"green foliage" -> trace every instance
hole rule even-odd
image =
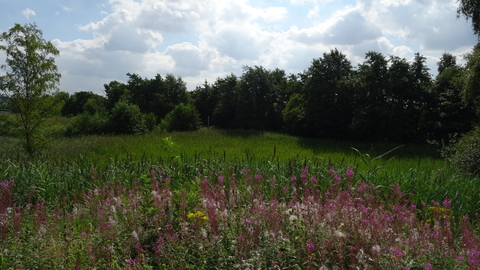
[[[63,106],[61,111],[63,116],[75,116],[84,112],[88,112],[93,115],[97,112],[101,112],[106,111],[106,99],[99,95],[95,94],[91,92],[81,91],[82,92],[77,92],[67,98]]]
[[[477,0],[459,0],[456,2],[459,2],[459,6],[457,10],[457,18],[458,18],[463,15],[467,20],[470,19],[472,20],[472,27],[474,34],[476,34],[479,38],[480,40],[480,6]]]
[[[206,80],[203,87],[197,87],[191,94],[193,99],[193,103],[199,112],[200,118],[204,126],[210,126],[210,122],[212,121],[212,117],[215,109],[219,101],[219,94],[218,87],[213,87],[211,84],[210,86]]]
[[[466,56],[467,63],[465,68],[464,75],[464,84],[463,97],[466,102],[474,105],[477,111],[477,114],[480,118],[480,43],[478,43],[473,49],[471,53]]]
[[[174,108],[171,112],[167,114],[162,124],[164,125],[167,131],[194,131],[199,129],[201,125],[200,117],[198,112],[194,105],[189,104],[185,105],[181,103]]]
[[[322,58],[314,59],[306,74],[307,78],[305,82],[304,89],[305,118],[307,131],[310,135],[332,138],[345,137],[351,118],[351,109],[352,109],[350,88],[341,87],[341,82],[349,77],[352,72],[352,67],[350,62],[345,55],[336,49],[324,54]]]
[[[463,75],[464,69],[456,65],[450,66],[440,63],[439,64],[439,68],[444,67],[441,73],[439,73],[432,88],[432,94],[435,98],[435,106],[433,110],[434,114],[430,119],[433,123],[431,127],[429,139],[447,143],[450,137],[456,134],[462,134],[470,131],[476,118],[474,107],[466,102],[462,97],[463,85]]]
[[[304,134],[305,128],[305,115],[302,95],[298,93],[294,93],[290,98],[285,108],[282,112],[284,124],[284,129],[290,134],[296,135],[300,135]]]
[[[5,51],[6,57],[6,64],[0,67],[7,73],[0,77],[0,89],[4,91],[9,99],[10,106],[16,114],[16,125],[21,128],[20,136],[22,137],[25,150],[32,156],[40,148],[44,146],[55,132],[48,134],[43,132],[42,126],[53,117],[59,115],[62,104],[58,97],[54,95],[58,90],[57,86],[61,76],[58,72],[54,57],[59,55],[59,51],[55,48],[51,42],[48,42],[42,38],[42,31],[37,28],[36,24],[27,24],[23,26],[16,24],[8,32],[4,32],[0,37],[0,50]]]
[[[16,127],[15,122],[15,116],[12,114],[1,114],[0,112],[0,136],[14,136],[18,134],[18,127]]]
[[[112,110],[109,118],[108,131],[109,133],[120,134],[139,134],[144,133],[147,129],[144,116],[137,105],[121,101],[117,102]]]
[[[449,159],[450,165],[459,172],[462,173],[477,175],[480,175],[480,127],[476,127],[476,128],[459,139],[459,141],[452,146],[450,150],[452,155]]]
[[[233,128],[233,124],[236,117],[236,110],[237,106],[236,101],[236,92],[237,86],[239,79],[234,75],[232,74],[224,78],[220,78],[216,80],[213,86],[219,94],[219,100],[217,105],[214,110],[212,119],[213,125],[223,128]]]
[[[73,136],[83,135],[104,134],[108,132],[107,128],[108,124],[109,115],[105,113],[98,113],[92,114],[85,112],[71,119],[65,129],[65,135],[70,137]]]

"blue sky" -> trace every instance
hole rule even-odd
[[[0,0],[0,32],[4,32],[16,23],[22,24],[35,22],[42,31],[44,39],[51,40],[61,53],[56,62],[62,77],[60,87],[62,91],[70,92],[87,91],[103,94],[103,85],[113,80],[126,81],[126,73],[136,73],[143,77],[152,78],[158,73],[163,76],[169,73],[182,77],[190,91],[207,80],[212,82],[231,73],[241,76],[242,66],[260,65],[268,69],[279,68],[289,73],[301,72],[309,67],[312,60],[335,48],[345,54],[354,66],[362,62],[367,51],[375,51],[411,60],[416,52],[426,57],[432,74],[436,76],[436,63],[443,52],[451,52],[462,63],[462,55],[470,51],[476,42],[470,22],[456,18],[457,0],[279,0],[275,1],[219,0]],[[2,64],[5,56],[0,54]]]

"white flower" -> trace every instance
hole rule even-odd
[[[346,237],[345,233],[342,232],[338,230],[335,230],[334,232],[334,236],[341,238],[345,238]]]

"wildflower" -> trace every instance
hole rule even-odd
[[[451,200],[445,199],[443,202],[443,206],[448,208],[449,207],[451,206]]]
[[[310,180],[312,183],[317,183],[318,182],[316,178],[315,177],[311,177]]]
[[[401,250],[394,247],[391,247],[391,250],[394,256],[396,257],[400,257],[404,255]]]
[[[206,216],[203,212],[199,211],[195,212],[197,213],[189,213],[187,216],[187,218],[198,218],[202,220],[208,220],[208,216]],[[168,226],[167,224],[167,228],[168,230]]]
[[[353,178],[354,174],[354,173],[350,168],[346,170],[346,176],[348,180],[351,180]]]
[[[79,235],[83,237],[87,236],[87,233],[85,231],[81,231],[83,232]]]
[[[335,176],[334,179],[338,182],[342,181],[342,178],[338,176]]]
[[[309,250],[314,250],[315,249],[315,245],[312,243],[308,243],[307,245],[306,243],[306,248]]]
[[[252,222],[249,218],[245,218],[244,221],[246,223],[252,223]]]
[[[334,232],[334,236],[338,237],[339,238],[344,238],[346,237],[345,233],[342,232],[338,230],[335,230]]]
[[[424,266],[424,270],[433,270],[433,266],[429,263],[425,263]]]
[[[330,175],[334,175],[336,172],[332,169],[331,169],[328,171]]]
[[[294,222],[298,220],[298,217],[295,215],[290,215],[289,218],[290,222]]]

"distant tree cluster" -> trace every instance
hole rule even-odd
[[[201,125],[222,128],[232,128],[280,131],[295,135],[323,138],[335,138],[371,141],[404,142],[421,142],[426,140],[445,141],[454,134],[470,131],[477,120],[476,108],[480,108],[478,80],[465,80],[466,76],[478,76],[478,47],[467,58],[472,60],[464,67],[457,64],[456,57],[446,52],[438,63],[438,75],[433,79],[426,65],[426,58],[417,53],[412,61],[395,56],[386,56],[374,51],[366,53],[364,61],[355,69],[344,54],[335,49],[312,61],[311,66],[302,73],[288,75],[281,69],[268,70],[260,66],[249,67],[245,66],[240,77],[231,74],[210,84],[206,82],[189,93],[182,79],[169,74],[164,78],[158,74],[154,79],[141,78],[138,74],[127,74],[130,80],[126,83],[113,81],[105,85],[105,97],[89,92],[80,92],[63,97],[65,104],[62,109],[63,116],[77,116],[67,131],[69,135],[82,134],[106,133],[120,134],[125,133],[136,134],[146,132],[158,125],[167,130],[185,131],[198,129]]]
[[[190,96],[186,89],[186,85],[181,78],[177,78],[170,74],[163,78],[159,74],[153,79],[145,79],[136,74],[127,73],[129,79],[126,84],[114,81],[104,85],[106,97],[90,92],[78,92],[71,95],[63,93],[65,102],[61,112],[65,116],[76,116],[67,128],[66,132],[68,136],[90,134],[139,134],[151,131],[159,124],[167,131],[181,131],[196,130],[201,126],[197,110],[192,104]]]
[[[396,56],[387,57],[377,52],[366,52],[365,61],[355,69],[345,55],[335,49],[323,54],[323,57],[313,60],[310,67],[302,73],[287,75],[281,69],[267,70],[262,67],[245,67],[240,79],[233,75],[218,79],[212,84],[206,83],[191,93],[194,104],[198,110],[204,125],[209,124],[224,128],[238,128],[283,131],[293,134],[313,137],[398,142],[415,142],[429,140],[445,140],[454,133],[463,133],[471,129],[477,119],[473,105],[461,98],[465,93],[464,75],[470,69],[458,65],[454,56],[448,53],[444,54],[438,64],[438,76],[433,80],[426,65],[426,58],[417,53],[412,63]]]

